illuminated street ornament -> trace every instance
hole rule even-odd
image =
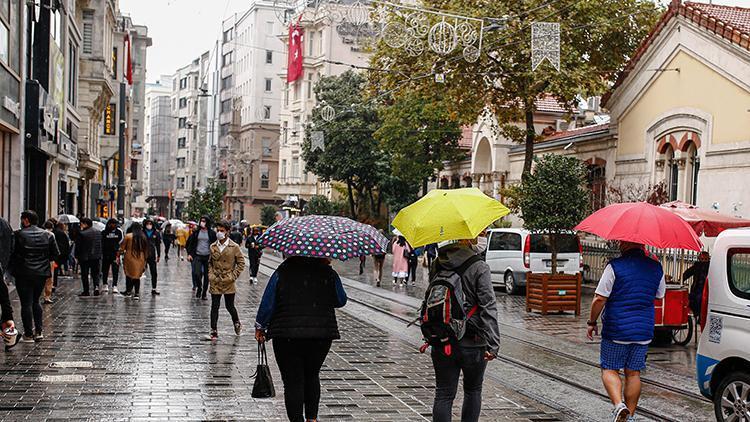
[[[435,73],[435,82],[438,83],[445,83],[445,74],[443,73]]]
[[[456,30],[452,25],[448,23],[443,19],[442,21],[434,25],[430,30],[428,36],[428,44],[432,51],[440,55],[446,55],[452,52],[456,48],[458,41]]]
[[[335,114],[336,114],[335,110],[332,106],[328,105],[326,105],[322,107],[320,111],[320,115],[323,120],[327,122],[331,122],[335,118]]]
[[[532,25],[532,38],[531,42],[532,54],[532,70],[535,70],[546,58],[558,72],[560,69],[560,23],[534,22]]]
[[[311,151],[317,151],[315,150],[325,151],[325,147],[324,134],[322,131],[313,131],[311,134]]]

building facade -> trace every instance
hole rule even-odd
[[[138,201],[145,203],[146,212],[151,215],[170,216],[172,190],[174,185],[170,174],[170,165],[176,146],[174,135],[176,130],[176,122],[172,113],[171,99],[172,89],[172,76],[163,76],[155,83],[146,84],[145,98],[143,152],[143,178],[144,188],[143,199]]]
[[[219,108],[218,117],[219,138],[218,159],[220,180],[225,182],[227,189],[224,207],[226,217],[235,221],[245,220],[256,223],[260,222],[260,209],[266,204],[277,204],[281,202],[275,193],[278,179],[279,119],[283,86],[279,78],[286,60],[283,50],[283,45],[277,35],[282,31],[282,26],[277,20],[273,2],[257,0],[253,2],[248,10],[224,21],[221,42],[221,78],[218,90]]]

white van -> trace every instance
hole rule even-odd
[[[703,395],[713,400],[717,420],[721,422],[728,421],[750,421],[750,356],[750,229],[734,229],[722,232],[716,239],[708,275],[701,319],[705,324],[700,338],[696,362],[699,387]]]
[[[518,294],[526,284],[526,273],[530,271],[534,273],[547,273],[551,271],[551,256],[548,235],[533,233],[523,229],[508,228],[488,229],[488,244],[486,252],[486,261],[491,269],[493,284],[503,286],[508,294]],[[558,235],[558,273],[576,274],[582,271],[581,244],[578,238],[574,233]]]

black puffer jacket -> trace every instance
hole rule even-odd
[[[53,234],[36,226],[30,226],[14,232],[14,242],[13,251],[8,269],[16,278],[33,277],[49,277],[51,274],[51,261],[55,260],[59,255],[59,251]]]
[[[76,241],[76,246],[75,250],[76,256],[79,262],[100,259],[102,258],[102,240],[101,231],[96,230],[89,226],[88,228],[80,232]]]

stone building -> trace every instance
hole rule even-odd
[[[176,130],[176,122],[172,113],[171,101],[172,85],[172,76],[163,75],[156,83],[147,83],[145,94],[145,110],[143,150],[143,179],[144,187],[143,200],[147,213],[167,217],[171,215],[171,199],[173,184],[170,174],[170,164],[177,145],[174,141],[174,134]]]

